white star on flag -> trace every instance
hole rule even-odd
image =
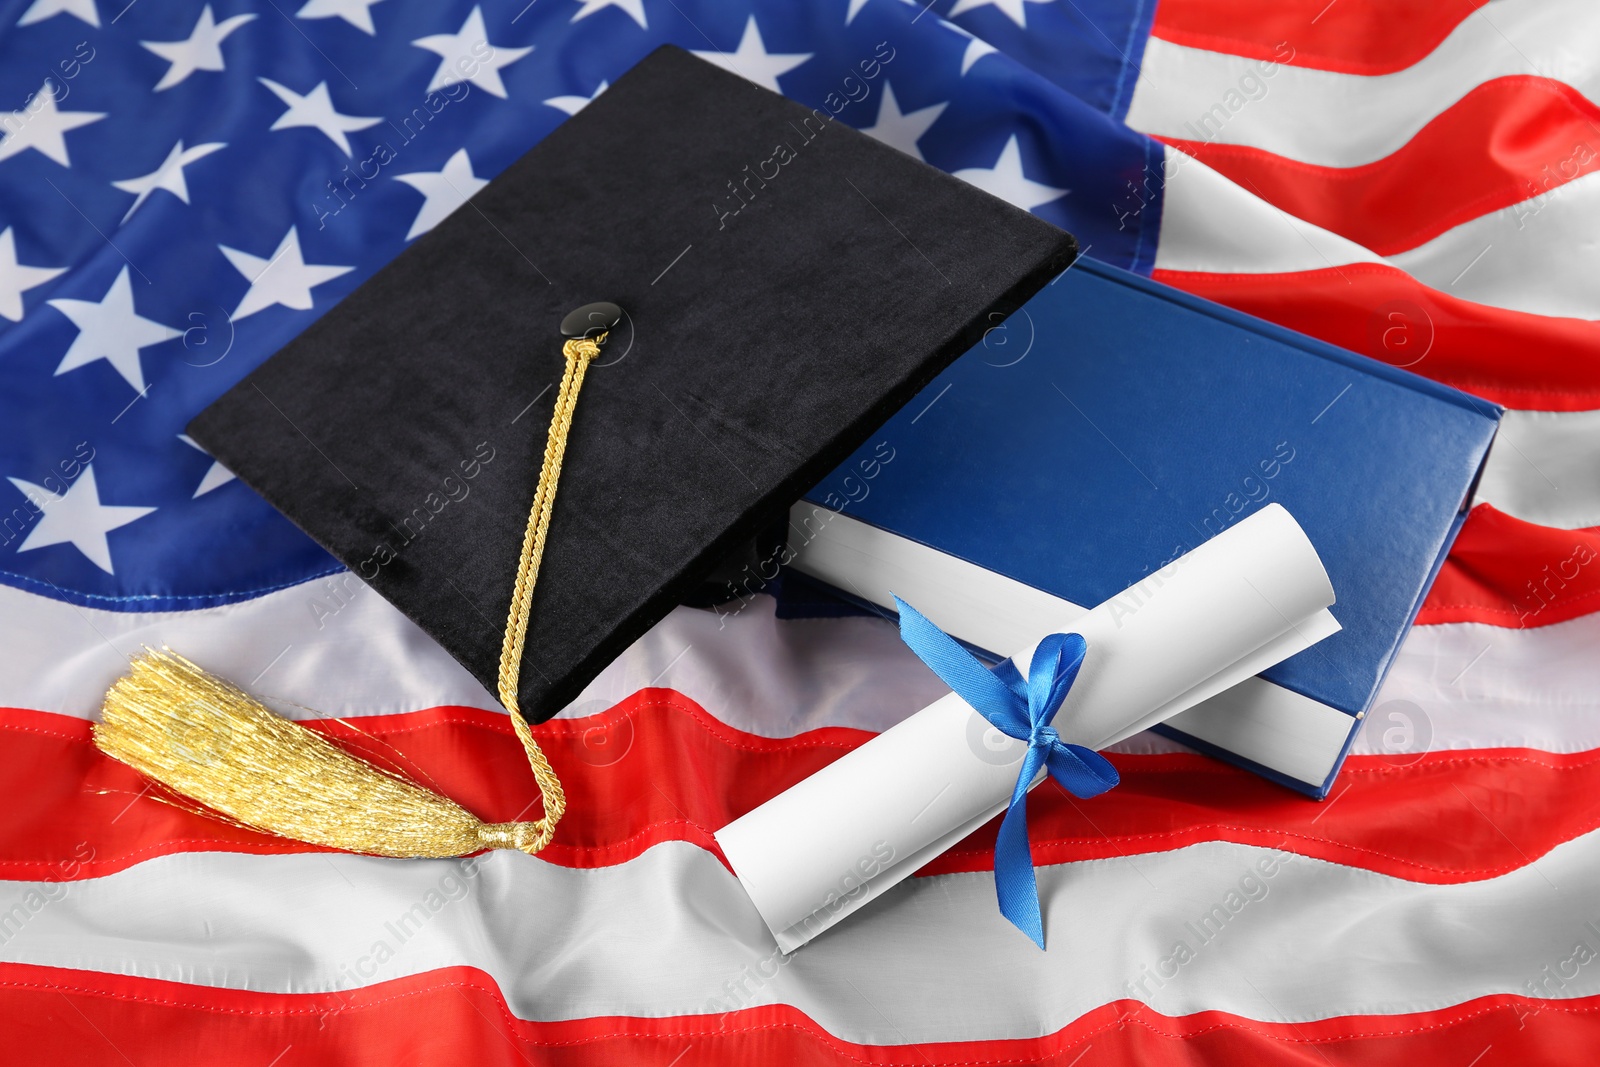
[[[959,0],[945,16],[947,20],[969,11],[985,6],[993,6],[1021,28],[1026,28],[1026,3],[1039,3],[1050,2],[1050,0]]]
[[[997,53],[995,47],[980,39],[974,37],[969,42],[964,52],[960,72],[964,76],[976,61],[984,56]]]
[[[167,42],[141,41],[142,46],[168,62],[170,66],[153,89],[158,92],[180,84],[196,71],[220,72],[225,68],[220,46],[223,40],[243,25],[258,17],[252,13],[241,14],[228,18],[218,25],[215,21],[211,7],[208,3],[203,9],[189,37],[183,40]]]
[[[297,17],[310,20],[337,17],[368,34],[376,36],[376,32],[370,8],[382,0],[309,0],[296,13]]]
[[[102,505],[92,465],[89,465],[63,495],[58,495],[40,486],[19,478],[8,479],[41,512],[41,516],[17,550],[20,553],[58,544],[71,544],[106,573],[114,573],[109,546],[106,534],[155,511],[154,507]]]
[[[16,23],[20,27],[43,21],[62,13],[71,14],[97,29],[100,24],[94,0],[36,0]]]
[[[882,99],[874,126],[863,128],[862,132],[919,159],[924,159],[916,144],[947,107],[947,103],[939,103],[907,113],[902,112],[889,82],[885,80]]]
[[[0,161],[32,148],[63,166],[71,166],[64,135],[68,131],[104,119],[105,113],[60,111],[57,107],[54,83],[47,78],[37,93],[30,95],[22,108],[0,118],[0,130],[5,134],[0,141]]]
[[[775,92],[782,92],[777,79],[812,58],[813,53],[768,53],[756,23],[755,16],[751,14],[735,52],[695,51],[694,55]]]
[[[219,462],[214,459],[207,470],[198,487],[192,495],[191,499],[196,499],[233,480],[237,477]],[[177,434],[179,440],[205,455],[210,456],[202,447],[186,434]]]
[[[634,19],[642,30],[648,28],[642,0],[574,0],[582,5],[582,9],[569,20],[574,23],[606,7],[616,7]]]
[[[382,121],[381,117],[365,117],[345,115],[334,110],[326,81],[320,83],[309,93],[302,96],[285,86],[264,77],[257,79],[289,107],[269,128],[274,131],[291,128],[306,127],[317,129],[331,139],[348,156],[354,154],[346,133],[368,128]]]
[[[51,268],[24,266],[18,262],[13,229],[9,227],[0,232],[0,316],[13,321],[20,321],[24,313],[23,292],[43,284],[64,273],[67,268]]]
[[[58,376],[101,359],[106,360],[138,393],[146,390],[139,353],[141,349],[181,336],[182,332],[138,315],[135,311],[129,269],[124,266],[100,302],[72,299],[53,299],[47,302],[69,319],[80,330],[54,373]]]
[[[297,310],[310,310],[313,306],[311,289],[354,270],[351,266],[311,265],[304,263],[296,228],[291,227],[269,259],[219,245],[220,249],[234,267],[250,281],[250,286],[231,317],[235,321],[275,305],[281,305]]]
[[[606,81],[602,80],[594,93],[587,97],[576,95],[568,95],[549,98],[543,101],[546,105],[554,107],[565,112],[570,116],[575,115],[607,89],[610,84]]]
[[[1055,188],[1026,178],[1022,169],[1020,150],[1016,135],[1012,135],[992,168],[967,168],[955,172],[954,176],[1026,210],[1031,210],[1067,194],[1069,190]]]
[[[396,180],[406,183],[421,192],[426,198],[405,239],[410,240],[430,230],[489,183],[475,176],[466,149],[462,148],[454,153],[439,172],[418,172],[396,175]]]
[[[475,7],[456,34],[436,34],[414,40],[413,45],[441,55],[441,62],[427,90],[431,92],[457,83],[468,82],[504,100],[508,94],[498,71],[532,52],[534,47],[508,48],[489,45],[481,7]],[[484,48],[488,48],[488,57],[481,55]]]
[[[111,183],[115,188],[135,195],[135,199],[121,220],[125,224],[137,208],[157,189],[163,189],[171,193],[184,203],[188,203],[188,192],[183,168],[201,158],[225,147],[225,143],[206,143],[186,149],[181,138],[157,169],[143,176]]]
[[[965,76],[978,59],[986,55],[994,54],[998,51],[994,46],[972,34],[960,26],[948,22],[944,24],[951,30],[968,39],[964,50],[960,70],[960,75]]]

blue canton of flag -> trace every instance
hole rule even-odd
[[[248,597],[337,570],[337,564],[183,436],[188,420],[658,45],[671,42],[802,101],[1071,230],[1100,257],[1148,271],[1153,247],[1141,228],[1119,228],[1108,205],[1159,149],[1069,93],[922,9],[890,0],[814,5],[584,0],[577,6],[310,0],[296,11],[238,3],[94,5],[93,0],[16,0],[0,19],[0,209],[0,557],[0,580],[69,601],[117,609],[193,608]],[[959,2],[978,22],[1042,17],[1036,4]]]

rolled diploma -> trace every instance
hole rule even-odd
[[[714,837],[783,951],[790,952],[888,890],[1006,808],[1027,743],[1007,737],[952,692],[716,832]],[[1065,742],[1102,749],[1229,688],[1339,630],[1328,608],[1336,597],[1314,546],[1287,510],[1272,503],[1085,614],[1065,618],[1048,632],[1081,633],[1088,646],[1080,674],[1052,722]],[[1040,635],[1012,658],[1024,677]]]

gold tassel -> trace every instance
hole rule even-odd
[[[450,857],[501,845],[530,823],[486,825],[448,798],[406,781],[341,750],[318,733],[278,715],[242,691],[170,651],[150,651],[134,659],[132,673],[118,680],[106,696],[103,722],[95,726],[95,741],[102,751],[244,826],[319,845],[378,855],[404,857]]]
[[[319,734],[280,716],[246,693],[169,650],[149,651],[133,660],[131,673],[117,681],[106,694],[101,722],[94,727],[94,742],[103,752],[237,825],[327,847],[391,857],[444,858],[492,848],[513,848],[535,854],[548,844],[567,804],[560,782],[519,711],[517,688],[532,599],[576,401],[589,363],[598,355],[606,334],[574,339],[565,343],[566,367],[551,422],[543,464],[524,539],[499,667],[498,689],[541,792],[545,814],[538,820],[486,824],[451,800],[340,749]]]

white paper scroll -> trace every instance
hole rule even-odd
[[[1006,808],[1027,743],[1006,737],[952,692],[717,832],[714,837],[783,951],[790,952],[883,893]],[[1065,741],[1099,750],[1259,673],[1340,629],[1329,610],[1335,594],[1314,547],[1288,511],[1273,503],[1100,605],[1051,631],[1081,633],[1088,649],[1081,671],[1052,723]],[[1012,657],[1026,677],[1033,650],[1032,644]]]

